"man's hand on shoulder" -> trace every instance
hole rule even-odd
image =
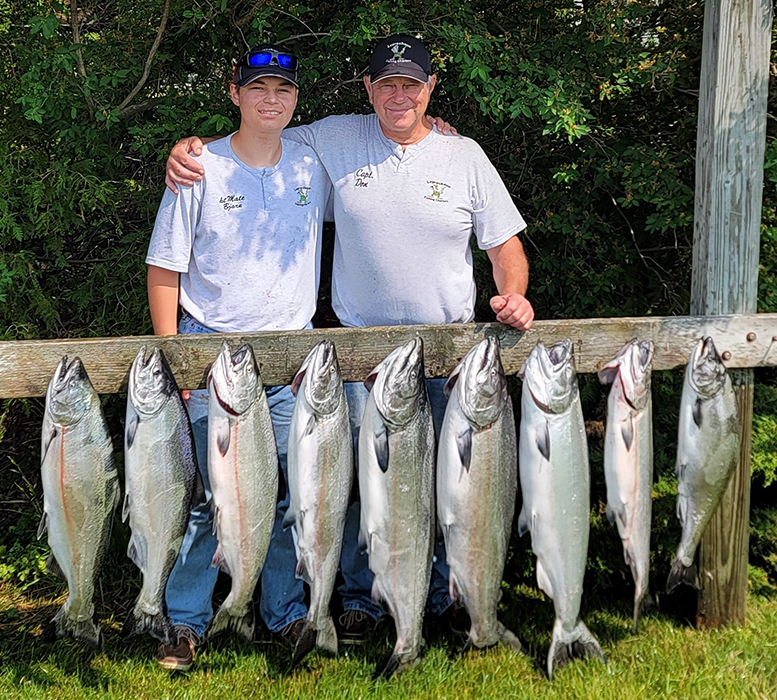
[[[493,296],[490,300],[491,309],[495,312],[497,321],[504,324],[520,330],[530,330],[534,319],[534,311],[532,305],[522,294],[516,293],[507,293],[509,294]]]
[[[172,149],[166,164],[166,173],[165,184],[174,194],[178,194],[178,185],[191,186],[197,181],[202,180],[204,169],[190,154],[197,156],[202,154],[203,141],[197,135],[181,139]]]
[[[432,117],[426,114],[426,118],[429,124],[434,127],[442,134],[447,136],[448,135],[459,136],[457,129],[440,117]]]

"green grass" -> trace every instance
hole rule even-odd
[[[638,698],[777,698],[777,602],[751,597],[745,626],[716,631],[696,631],[664,612],[648,612],[639,635],[630,635],[630,610],[622,601],[609,608],[605,601],[583,615],[609,658],[609,665],[578,661],[559,672],[552,682],[545,677],[544,668],[552,620],[552,603],[526,587],[507,592],[503,619],[530,646],[530,657],[518,656],[504,649],[458,656],[459,641],[434,626],[426,632],[431,650],[417,667],[390,681],[374,682],[371,676],[390,651],[392,640],[391,623],[380,625],[374,642],[364,647],[344,649],[339,659],[311,655],[305,667],[290,675],[286,673],[291,650],[265,635],[252,645],[231,637],[216,640],[202,650],[191,673],[170,675],[152,661],[156,645],[152,639],[120,640],[118,619],[106,619],[106,649],[100,654],[68,639],[46,647],[36,638],[42,626],[56,611],[62,600],[28,594],[6,587],[0,589],[0,698],[38,699],[100,698],[177,699],[183,700],[233,698],[413,699],[528,698],[623,699]]]

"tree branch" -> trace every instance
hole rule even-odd
[[[86,81],[87,76],[82,51],[80,47],[80,36],[77,0],[71,0],[70,5],[70,23],[72,31],[73,43],[79,47],[76,50],[78,74]],[[94,100],[89,95],[85,93],[85,98],[90,119],[94,121],[96,110]]]
[[[150,50],[146,60],[142,76],[136,85],[130,93],[118,107],[120,116],[127,106],[142,88],[147,80],[150,72],[150,69],[160,44],[166,25],[169,15],[171,0],[165,0],[162,16],[155,40]]]

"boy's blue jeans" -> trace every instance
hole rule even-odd
[[[211,561],[217,546],[211,515],[211,495],[207,466],[207,417],[208,395],[206,390],[190,391],[190,398],[186,403],[192,425],[199,467],[205,488],[206,502],[193,507],[180,552],[166,587],[166,600],[170,619],[173,625],[183,625],[193,629],[200,637],[204,634],[213,616],[212,596],[219,569],[211,567]],[[303,582],[295,577],[296,558],[291,529],[283,530],[282,521],[289,503],[289,494],[287,485],[285,495],[277,505],[272,537],[261,578],[260,614],[270,631],[279,631],[290,623],[307,615]],[[287,484],[287,448],[289,429],[295,399],[288,386],[274,386],[266,389],[284,483]],[[185,313],[178,330],[180,334],[209,333],[213,331],[201,325]]]
[[[340,563],[344,582],[338,589],[345,610],[358,610],[366,613],[377,619],[384,614],[383,608],[371,600],[373,575],[368,566],[368,556],[359,552],[358,541],[360,522],[360,502],[352,504],[347,517]],[[441,615],[453,602],[449,595],[449,572],[443,542],[436,541],[427,607],[435,615]],[[358,456],[358,436],[365,404],[369,393],[363,383],[345,383],[345,390],[348,401],[354,448],[354,454]],[[427,387],[436,436],[440,431],[447,403],[443,390],[447,379],[427,379]]]

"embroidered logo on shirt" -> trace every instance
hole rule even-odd
[[[224,210],[228,211],[242,208],[243,204],[242,203],[245,199],[245,195],[225,195],[219,199],[219,203],[222,205]]]
[[[427,183],[431,188],[431,193],[425,196],[427,200],[444,203],[449,201],[447,199],[443,199],[442,197],[444,193],[450,186],[447,184],[435,181],[427,181]]]
[[[359,168],[355,173],[355,178],[354,187],[366,187],[369,185],[369,181],[373,178],[374,174],[372,171],[366,168]]]
[[[311,187],[304,186],[295,188],[295,190],[299,197],[298,201],[294,203],[298,206],[308,206],[311,202],[309,198],[310,194]]]

